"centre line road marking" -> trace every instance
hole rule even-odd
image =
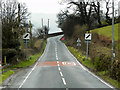
[[[59,62],[60,61],[57,61],[57,65]]]
[[[58,63],[58,68],[60,66]]]
[[[64,78],[62,78],[64,85],[66,85],[66,82]]]
[[[58,61],[57,61],[57,64],[60,75],[62,78],[63,83],[66,87],[66,82],[64,78],[63,77],[63,73],[61,71],[60,65]],[[58,60],[58,56],[57,47],[57,43],[55,42],[56,45],[55,46],[56,57],[56,61],[57,59]]]
[[[61,71],[60,70],[60,74],[63,78],[63,75]]]
[[[60,67],[58,67],[58,70],[61,71]]]

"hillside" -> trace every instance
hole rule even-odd
[[[100,35],[106,36],[107,37],[111,39],[112,41],[112,25],[104,27],[96,29],[95,29],[91,32],[96,32]],[[119,26],[120,22],[119,24],[115,24],[114,27],[114,37],[115,41],[118,41],[118,31],[120,28],[120,24]]]

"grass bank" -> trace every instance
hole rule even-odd
[[[70,51],[81,63],[95,73],[102,78],[107,82],[114,86],[114,87],[119,88],[120,88],[119,85],[120,87],[120,83],[118,81],[111,78],[109,76],[107,73],[107,71],[97,72],[95,69],[94,65],[92,63],[90,57],[87,61],[86,58],[86,56],[82,55],[82,53],[78,51],[78,50],[73,47],[67,46]]]
[[[13,70],[10,70],[0,75],[0,80],[1,78],[0,82],[0,86],[4,80],[5,80],[11,75],[15,73]]]
[[[108,26],[105,27],[99,28],[92,30],[92,32],[95,32],[99,34],[100,35],[106,36],[107,37],[111,39],[112,41],[112,25]],[[115,41],[118,41],[118,31],[120,27],[119,28],[120,24],[119,26],[120,23],[116,24],[114,24],[114,37]]]

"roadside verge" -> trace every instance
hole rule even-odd
[[[25,68],[30,67],[36,63],[39,57],[41,57],[41,56],[43,53],[46,46],[47,42],[48,41],[44,40],[43,45],[42,44],[41,49],[39,53],[32,55],[28,57],[28,60],[22,61],[21,61],[15,65],[11,65],[5,69],[8,69],[5,73],[1,74],[0,77],[2,79],[0,83],[0,85],[1,85],[3,81],[4,81],[13,74],[14,74],[17,69],[21,69]]]
[[[96,70],[94,66],[91,61],[91,59],[90,57],[87,61],[86,59],[86,55],[85,57],[79,50],[78,52],[78,49],[73,48],[75,47],[68,46],[67,47],[72,54],[76,57],[78,61],[86,67],[91,71],[101,78],[105,80],[105,81],[109,83],[113,86],[117,88],[119,88],[120,84],[118,81],[111,78],[109,76],[106,71],[99,72],[97,71]]]

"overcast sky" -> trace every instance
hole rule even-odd
[[[47,19],[50,19],[50,32],[52,33],[61,31],[57,26],[57,22],[56,24],[57,19],[56,15],[60,12],[61,9],[65,8],[65,6],[59,4],[59,2],[62,0],[17,0],[22,3],[26,3],[27,8],[28,6],[28,10],[31,14],[31,18],[32,22],[33,23],[35,28],[37,28],[41,27],[41,20],[43,17],[44,21],[44,25],[48,24],[47,23]]]
[[[62,8],[64,7],[59,4],[60,0],[19,0],[19,2],[25,2],[28,8],[29,12],[36,13],[58,13],[59,12],[61,8]]]
[[[26,3],[26,5],[28,8],[28,10],[31,14],[31,18],[32,22],[36,28],[40,27],[41,25],[41,21],[42,17],[44,20],[44,24],[47,24],[47,19],[50,19],[50,26],[51,32],[56,32],[61,30],[57,28],[57,24],[56,23],[57,19],[56,15],[61,11],[59,10],[65,10],[63,9],[67,6],[64,4],[65,5],[61,5],[58,3],[62,0],[18,0],[19,2]],[[106,9],[104,5],[103,7],[104,11]],[[117,7],[119,6],[115,4],[116,8]],[[120,0],[113,0],[116,1],[120,1]],[[74,0],[77,1],[79,0]]]

